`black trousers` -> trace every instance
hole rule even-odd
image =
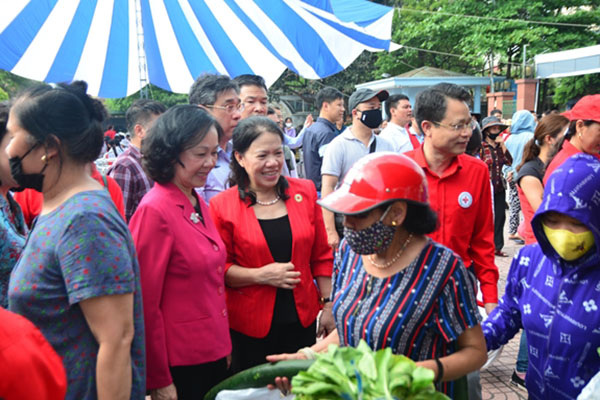
[[[269,332],[265,338],[254,338],[243,334],[233,330],[230,330],[233,349],[232,354],[232,369],[234,373],[241,371],[266,362],[266,355],[285,353],[295,353],[301,348],[313,345],[316,341],[316,321],[305,328],[298,322],[282,324],[273,323]]]
[[[226,357],[216,361],[202,364],[189,366],[178,366],[170,367],[170,372],[177,391],[177,396],[178,400],[192,400],[203,399],[206,393],[214,386],[229,376]]]
[[[501,190],[497,192],[494,192],[494,196],[493,200],[494,204],[494,241],[496,251],[501,251],[504,246],[504,227],[506,220],[506,190]]]

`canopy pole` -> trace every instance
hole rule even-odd
[[[138,50],[138,63],[140,82],[140,98],[148,99],[148,80],[146,58],[145,56],[142,17],[141,4],[140,0],[135,0],[136,24],[137,52]]]

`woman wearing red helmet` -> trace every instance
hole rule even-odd
[[[403,354],[435,371],[438,389],[452,396],[454,387],[452,381],[480,368],[486,361],[486,348],[476,304],[473,279],[468,273],[459,257],[450,250],[424,236],[437,228],[437,217],[428,204],[427,182],[421,168],[412,160],[405,156],[393,153],[375,153],[367,156],[358,161],[347,174],[341,187],[318,203],[326,209],[344,215],[344,238],[337,251],[332,282],[333,312],[337,329],[324,340],[293,355],[280,355],[267,357],[271,361],[289,358],[308,358],[316,352],[326,351],[329,344],[356,346],[362,338],[374,349],[389,347],[397,354]],[[290,385],[279,377],[276,382],[280,388],[287,389]]]

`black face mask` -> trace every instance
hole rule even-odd
[[[380,126],[382,122],[382,114],[380,109],[376,109],[370,110],[361,111],[361,115],[360,120],[363,124],[372,129],[374,129]]]
[[[39,173],[33,174],[25,174],[22,170],[22,160],[33,150],[37,147],[37,143],[29,149],[22,157],[16,156],[9,159],[9,163],[12,176],[19,186],[17,191],[29,188],[41,192],[43,187],[44,173],[47,163]]]
[[[499,135],[499,133],[495,134],[488,134],[488,137],[494,141],[496,140],[496,139]]]

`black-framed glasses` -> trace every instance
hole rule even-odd
[[[474,130],[476,126],[476,124],[473,120],[468,123],[464,123],[452,125],[443,124],[438,122],[431,122],[436,126],[440,126],[445,128],[450,129],[456,132],[461,132],[467,130]]]
[[[225,110],[226,112],[230,114],[236,112],[234,111],[239,111],[239,112],[243,111],[244,107],[244,103],[238,103],[236,104],[229,104],[224,106],[212,105],[205,105],[206,108],[215,109]]]

